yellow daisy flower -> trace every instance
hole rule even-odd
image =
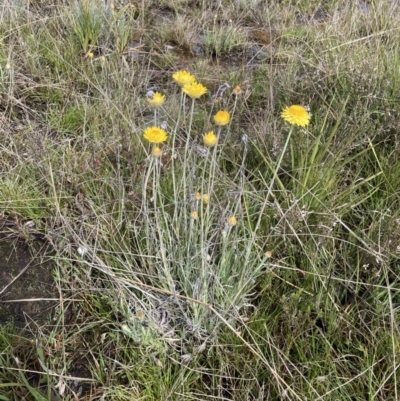
[[[231,227],[235,226],[237,224],[237,220],[235,216],[233,215],[229,217],[227,221],[228,225]]]
[[[160,147],[156,146],[157,147],[154,147],[152,151],[152,155],[157,158],[161,156],[162,155],[162,151]]]
[[[305,127],[305,126],[309,125],[310,119],[310,115],[304,106],[298,105],[293,105],[289,107],[285,107],[281,113],[281,117],[286,121],[291,124]]]
[[[153,96],[147,98],[147,103],[148,101],[149,105],[155,108],[157,108],[161,106],[165,101],[166,97],[162,94],[158,92],[154,92]]]
[[[189,83],[184,85],[182,89],[184,93],[188,95],[189,97],[193,99],[197,99],[199,98],[207,92],[207,88],[203,85],[199,83],[195,82],[191,83]]]
[[[179,70],[172,75],[172,77],[179,85],[183,87],[184,85],[194,83],[196,80],[194,76],[192,74],[185,70]]]
[[[230,120],[230,115],[228,111],[224,110],[219,110],[214,116],[214,121],[217,125],[222,126],[224,126],[228,124]]]
[[[166,131],[161,128],[154,126],[145,129],[143,136],[145,139],[152,143],[157,143],[155,144],[161,143],[166,141],[168,137]]]
[[[203,135],[203,142],[206,147],[213,147],[217,144],[218,140],[218,137],[213,133],[215,132],[211,131]]]
[[[194,196],[195,199],[197,200],[201,200],[202,196],[200,192],[196,192]]]
[[[239,85],[237,86],[233,89],[233,94],[237,96],[239,96],[242,92],[242,90],[240,86]]]
[[[203,194],[202,197],[203,204],[207,205],[209,202],[209,195],[207,194]]]
[[[193,220],[197,220],[198,218],[198,212],[195,210],[191,212],[191,217]]]

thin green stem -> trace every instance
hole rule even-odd
[[[251,244],[255,242],[255,239],[263,217],[265,209],[269,201],[268,200],[272,193],[274,185],[278,175],[278,172],[282,163],[283,158],[285,154],[290,141],[291,136],[293,132],[294,127],[292,126],[288,134],[286,141],[282,150],[278,161],[275,167],[273,175],[266,195],[263,203],[259,211],[259,216],[257,220],[256,226],[252,232],[252,239],[249,243]],[[245,260],[245,265],[247,264],[250,257],[252,247],[248,246],[246,253]]]
[[[154,160],[153,156],[152,158],[151,156],[148,168],[143,185],[142,204],[143,209],[144,207],[145,215],[146,213],[148,214],[147,195],[147,188],[151,172],[152,172],[152,169]]]
[[[170,267],[169,263],[167,259],[166,248],[164,241],[165,235],[163,228],[161,225],[161,219],[162,215],[165,215],[164,207],[160,190],[160,160],[156,159],[152,166],[153,178],[152,188],[153,192],[152,200],[153,204],[153,211],[154,221],[157,228],[158,237],[158,241],[157,247],[161,256],[163,273],[167,283],[167,287],[170,291],[174,292],[173,281],[170,271]],[[159,199],[161,207],[157,204]]]
[[[185,102],[186,96],[182,90],[181,92],[180,101],[180,105],[177,119],[176,120],[175,127],[172,133],[172,148],[171,163],[173,191],[174,200],[174,204],[177,205],[179,201],[179,197],[177,185],[176,178],[175,162],[177,157],[175,145],[181,117],[183,111],[185,106]],[[175,207],[174,219],[175,229],[179,231],[179,222],[180,208]]]
[[[281,153],[278,161],[274,170],[274,172],[270,185],[268,189],[268,192],[266,196],[266,201],[269,197],[272,193],[273,188],[283,159],[284,155],[285,154],[291,137],[293,130],[293,126],[292,126],[289,132],[285,143]],[[257,226],[258,228],[258,223]]]
[[[212,155],[209,178],[208,193],[210,196],[213,191],[215,173],[217,161],[217,149],[218,145],[216,145],[213,150]],[[220,138],[221,128],[220,126],[217,133],[217,137]]]
[[[189,162],[189,147],[191,140],[191,131],[193,120],[194,109],[195,99],[192,99],[190,114],[189,118],[190,118],[187,132],[185,148],[184,162],[183,169],[183,174],[184,196],[184,200],[185,206],[187,201],[187,197],[186,188],[188,188],[187,181],[186,173],[187,167],[190,163]]]
[[[228,123],[226,132],[224,142],[224,146],[226,142],[229,134],[230,132],[231,124],[232,126],[233,117],[235,114],[236,109],[237,105],[237,96],[235,96],[235,99],[234,104],[232,110],[230,114],[231,117],[229,123]]]

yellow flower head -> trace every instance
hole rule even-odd
[[[215,132],[211,131],[203,135],[203,142],[206,147],[213,147],[217,144],[218,140],[218,137],[213,133]]]
[[[156,146],[157,147],[154,147],[152,151],[152,155],[156,158],[157,158],[161,157],[162,153],[162,151],[160,147]]]
[[[195,199],[197,200],[201,200],[202,196],[200,192],[196,192],[194,196]]]
[[[148,101],[149,105],[155,108],[157,108],[161,106],[165,101],[166,97],[162,94],[158,92],[155,92],[152,96],[147,98],[147,103]]]
[[[224,110],[219,110],[214,116],[214,121],[217,125],[222,126],[224,126],[228,124],[230,120],[230,115],[228,111]]]
[[[202,197],[203,204],[207,205],[209,202],[209,195],[207,194],[203,194]]]
[[[235,226],[237,224],[237,220],[235,216],[233,215],[229,217],[227,221],[228,225],[231,227]]]
[[[285,107],[281,113],[281,117],[286,121],[293,125],[303,126],[304,127],[308,125],[309,125],[310,119],[310,115],[306,109],[306,108],[300,105],[293,105],[289,107]]]
[[[237,86],[233,89],[233,94],[237,96],[239,96],[242,92],[242,90],[240,86],[239,85]]]
[[[197,99],[199,98],[207,92],[207,88],[203,85],[199,83],[195,82],[185,84],[182,89],[183,92],[193,99]]]
[[[166,141],[168,137],[166,131],[161,128],[154,126],[145,129],[143,136],[145,139],[152,143],[157,143],[155,144],[161,143]]]
[[[193,220],[197,220],[198,218],[198,212],[195,210],[191,212],[191,217]]]
[[[179,85],[183,87],[184,85],[194,83],[196,80],[194,76],[192,74],[185,70],[180,70],[178,71],[172,75],[172,77]]]

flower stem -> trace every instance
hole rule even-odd
[[[193,97],[192,101],[190,113],[190,117],[189,124],[187,132],[185,148],[184,162],[183,166],[183,170],[184,192],[184,198],[185,206],[187,201],[187,197],[186,188],[190,187],[186,181],[187,177],[186,176],[186,171],[188,164],[189,166],[188,157],[190,140],[192,124],[193,120],[194,108],[195,99]]]
[[[176,179],[175,169],[176,153],[175,144],[176,140],[182,113],[184,111],[185,103],[185,93],[181,92],[180,100],[180,104],[178,116],[176,121],[174,130],[172,136],[172,145],[171,164],[173,189],[174,201],[175,205],[179,204],[178,203],[179,197]],[[174,215],[175,227],[179,227],[178,220],[179,222],[179,215],[175,213]],[[175,211],[180,210],[176,206]]]
[[[259,211],[258,212],[259,216],[256,224],[252,232],[252,239],[251,244],[255,240],[258,230],[261,224],[262,218],[264,215],[264,211],[267,206],[269,202],[268,199],[272,193],[275,182],[277,178],[278,174],[284,155],[286,152],[293,130],[293,127],[291,127],[286,140],[278,161],[274,170],[273,176],[263,203]],[[244,265],[247,264],[251,254],[251,245],[247,248]]]
[[[217,151],[218,143],[214,148],[212,154],[210,169],[209,180],[208,186],[209,185],[208,191],[207,191],[210,196],[213,191],[215,173],[217,162]],[[218,127],[217,137],[220,138],[221,132],[221,127]]]
[[[278,161],[274,170],[274,172],[270,185],[268,189],[268,192],[266,196],[267,201],[269,197],[272,193],[273,187],[278,174],[278,171],[280,168],[284,155],[285,154],[290,140],[293,130],[293,126],[292,126],[289,132],[285,143],[281,153]]]

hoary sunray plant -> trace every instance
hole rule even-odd
[[[146,249],[151,250],[157,267],[159,283],[165,290],[175,293],[178,284],[180,294],[192,300],[187,311],[187,323],[199,338],[213,331],[222,322],[210,312],[209,305],[217,305],[223,315],[235,319],[236,311],[240,311],[245,303],[250,301],[251,283],[260,273],[264,265],[263,258],[248,264],[245,270],[240,269],[231,259],[245,257],[246,251],[256,245],[244,224],[240,227],[245,212],[238,201],[242,195],[243,188],[237,188],[238,194],[229,199],[219,180],[220,161],[224,156],[219,146],[220,138],[224,136],[225,146],[229,146],[230,139],[229,123],[234,116],[225,109],[217,111],[210,120],[215,124],[216,133],[207,131],[207,120],[200,126],[194,122],[198,108],[207,108],[210,101],[199,102],[209,92],[205,85],[198,83],[193,75],[184,69],[173,74],[173,78],[181,87],[179,112],[168,124],[168,141],[162,145],[171,156],[171,163],[169,167],[163,167],[158,156],[158,135],[149,135],[160,128],[150,127],[145,129],[143,137],[153,143],[157,143],[149,155],[146,177],[143,190],[143,208],[148,219],[146,226]],[[236,92],[225,101],[228,107],[236,104],[238,96]],[[151,107],[155,97],[155,93],[149,100]],[[238,230],[242,230],[241,239],[236,235]],[[160,104],[161,111],[166,104]],[[174,233],[170,233],[173,226]]]

